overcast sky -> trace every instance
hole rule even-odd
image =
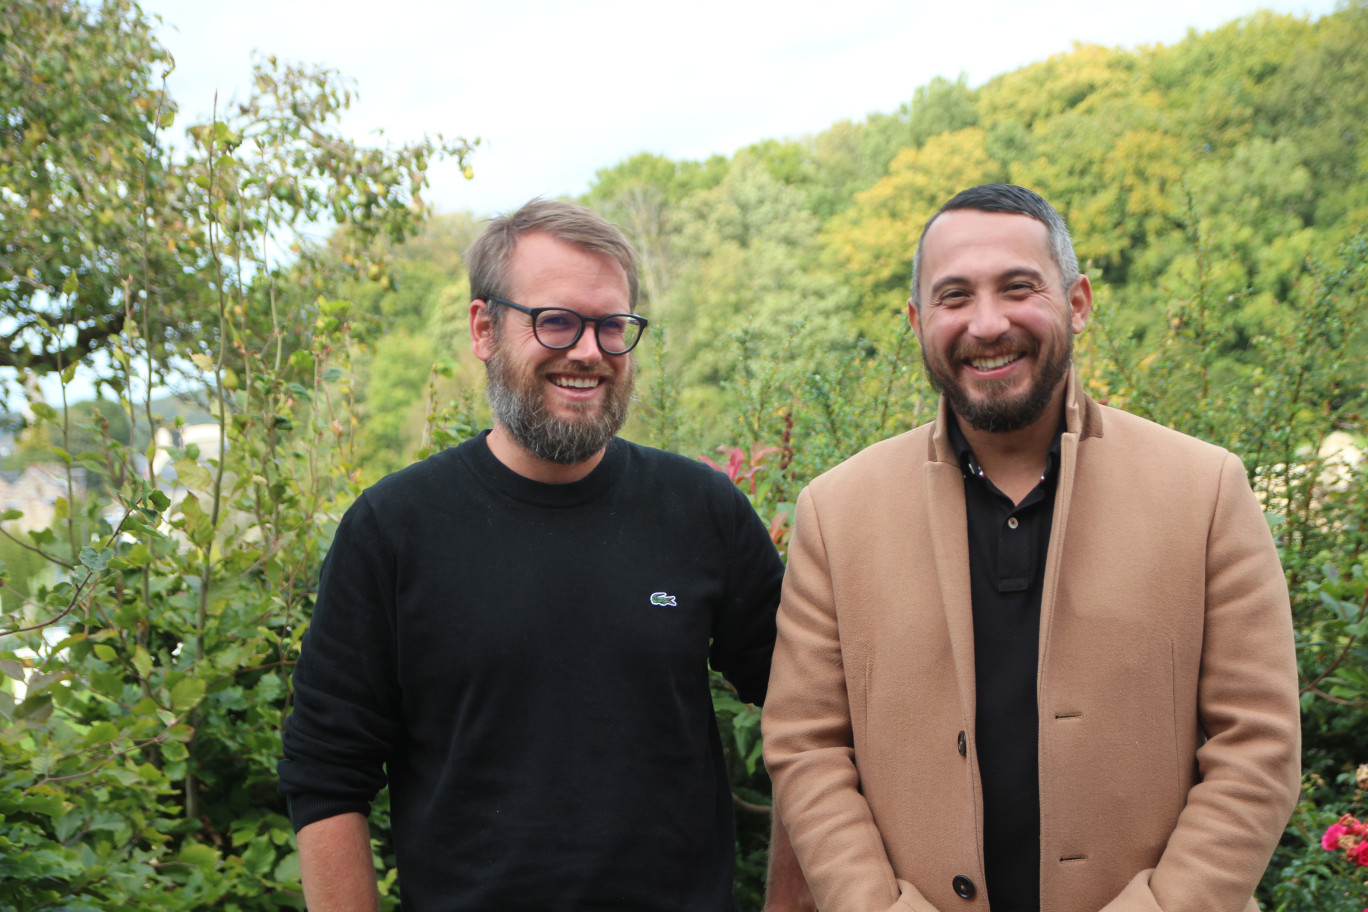
[[[345,124],[358,138],[378,128],[393,142],[435,132],[484,140],[472,161],[476,178],[466,182],[453,166],[433,168],[431,200],[441,209],[493,214],[538,195],[573,195],[586,191],[596,171],[644,150],[682,160],[731,153],[753,141],[817,133],[839,120],[892,111],[935,76],[967,76],[971,85],[1071,48],[1075,42],[1127,47],[1177,42],[1191,29],[1207,30],[1261,8],[1314,17],[1333,11],[1335,0],[1151,0],[1147,3],[1110,3],[1093,0],[1002,0],[919,3],[908,0],[701,0],[671,4],[624,0],[364,0],[235,0],[141,0],[144,9],[163,18],[158,37],[178,61],[169,84],[186,123],[211,112],[215,90],[222,101],[247,94],[253,50],[298,62],[326,65],[355,80],[361,97]]]

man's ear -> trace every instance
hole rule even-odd
[[[494,318],[490,315],[487,302],[483,300],[477,299],[470,303],[469,314],[470,332],[473,352],[479,360],[487,362],[493,353]]]
[[[1075,281],[1069,292],[1069,303],[1071,314],[1071,324],[1074,335],[1080,334],[1086,326],[1093,304],[1093,296],[1090,281],[1086,275],[1080,275]]]
[[[914,300],[910,298],[907,303],[907,311],[909,323],[920,342],[921,335],[919,310]]]

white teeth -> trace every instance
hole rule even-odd
[[[1006,365],[1018,359],[1020,354],[1002,355],[992,359],[976,359],[970,361],[971,365],[978,370],[992,370]]]
[[[556,385],[564,387],[583,389],[595,388],[600,383],[600,378],[594,376],[592,377],[565,377],[555,378],[553,381]]]

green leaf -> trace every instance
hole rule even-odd
[[[105,570],[114,554],[112,549],[97,550],[91,546],[86,546],[81,549],[79,556],[80,564],[96,572],[101,572]]]
[[[140,645],[135,648],[133,659],[133,664],[135,669],[140,677],[145,678],[150,674],[152,666],[152,659],[148,652],[143,646]]]
[[[61,817],[69,810],[70,806],[59,793],[47,786],[36,786],[28,790],[7,788],[0,791],[0,810],[14,813],[25,812],[39,814],[55,819]]]
[[[171,690],[171,703],[174,710],[182,712],[190,709],[203,698],[205,691],[205,682],[198,678],[185,678],[175,684]]]
[[[120,733],[119,729],[114,723],[107,721],[101,721],[91,727],[83,740],[84,746],[89,747],[110,742],[118,738]]]
[[[93,648],[95,655],[100,659],[104,661],[111,662],[117,660],[117,653],[115,649],[105,644],[96,644]]]
[[[300,881],[300,866],[298,852],[293,852],[282,860],[276,867],[273,875],[275,880],[282,883],[292,884]]]
[[[143,567],[151,563],[152,557],[150,549],[144,543],[138,543],[130,548],[122,557],[125,567],[138,568]]]
[[[82,632],[78,632],[67,636],[57,643],[53,648],[53,652],[59,652],[77,643],[85,641],[88,638],[86,633]]]
[[[203,868],[212,868],[216,866],[219,860],[218,852],[212,847],[197,843],[188,843],[182,847],[173,860],[183,864],[188,864]]]
[[[257,878],[267,875],[271,870],[275,857],[274,848],[268,839],[256,838],[242,855],[243,865]]]
[[[79,282],[78,278],[74,272],[69,272],[65,277],[62,288],[62,293],[68,296],[73,295],[79,290]]]
[[[51,694],[44,693],[34,696],[29,696],[14,709],[14,717],[18,719],[28,719],[38,722],[45,722],[52,714],[53,706]]]
[[[27,685],[27,695],[33,696],[48,690],[54,685],[72,677],[72,673],[67,671],[59,671],[47,673],[36,673],[29,678]]]

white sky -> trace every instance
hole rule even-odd
[[[356,81],[360,96],[345,125],[358,139],[382,128],[385,141],[397,142],[430,133],[484,139],[473,158],[475,180],[465,181],[453,165],[433,167],[430,200],[440,209],[490,214],[515,207],[533,196],[575,195],[587,190],[596,172],[643,150],[682,160],[731,153],[756,140],[815,134],[841,119],[860,119],[873,111],[892,112],[933,77],[966,74],[971,85],[1071,48],[1075,42],[1127,47],[1177,42],[1191,29],[1207,30],[1261,8],[1314,17],[1333,11],[1335,0],[1151,0],[1143,4],[1091,0],[939,0],[933,4],[908,0],[703,0],[668,4],[637,0],[235,0],[142,0],[143,9],[164,19],[158,35],[178,61],[169,85],[181,108],[180,126],[208,116],[216,89],[221,101],[247,96],[253,50],[289,61],[325,65]]]

